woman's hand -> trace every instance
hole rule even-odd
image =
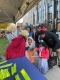
[[[53,57],[54,56],[54,52],[52,51],[51,53],[51,57]]]

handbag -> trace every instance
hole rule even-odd
[[[53,66],[57,65],[57,56],[52,56],[54,57],[49,56],[51,57],[48,59],[48,65],[49,67],[53,67]]]

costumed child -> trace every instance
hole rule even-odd
[[[42,74],[46,74],[46,73],[48,70],[48,63],[49,55],[49,51],[48,47],[44,41],[42,39],[39,44],[39,48],[34,49],[37,51],[39,51],[39,58],[38,65],[38,69]]]
[[[33,63],[34,63],[34,57],[31,56],[34,56],[34,51],[33,51],[35,47],[35,42],[32,37],[28,37],[26,43],[26,53],[25,54],[28,59]]]

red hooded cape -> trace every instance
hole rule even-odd
[[[9,59],[20,57],[25,56],[25,41],[24,37],[20,35],[20,36],[17,37],[13,39],[11,43],[9,45],[6,51],[6,57],[7,61]]]

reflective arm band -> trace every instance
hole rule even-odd
[[[16,69],[16,64],[14,64],[11,68],[11,74],[13,75],[17,72]]]
[[[5,64],[7,65],[0,66],[0,70],[2,68],[4,68],[12,66],[13,63],[9,63],[11,64]]]
[[[29,76],[25,70],[23,69],[20,71],[25,80],[31,80]]]
[[[0,64],[3,64],[7,62],[7,60],[6,60],[2,62],[0,62]]]
[[[0,72],[0,80],[10,77],[10,73],[9,73],[8,69],[1,69]]]
[[[15,80],[21,80],[18,74],[15,76]]]

